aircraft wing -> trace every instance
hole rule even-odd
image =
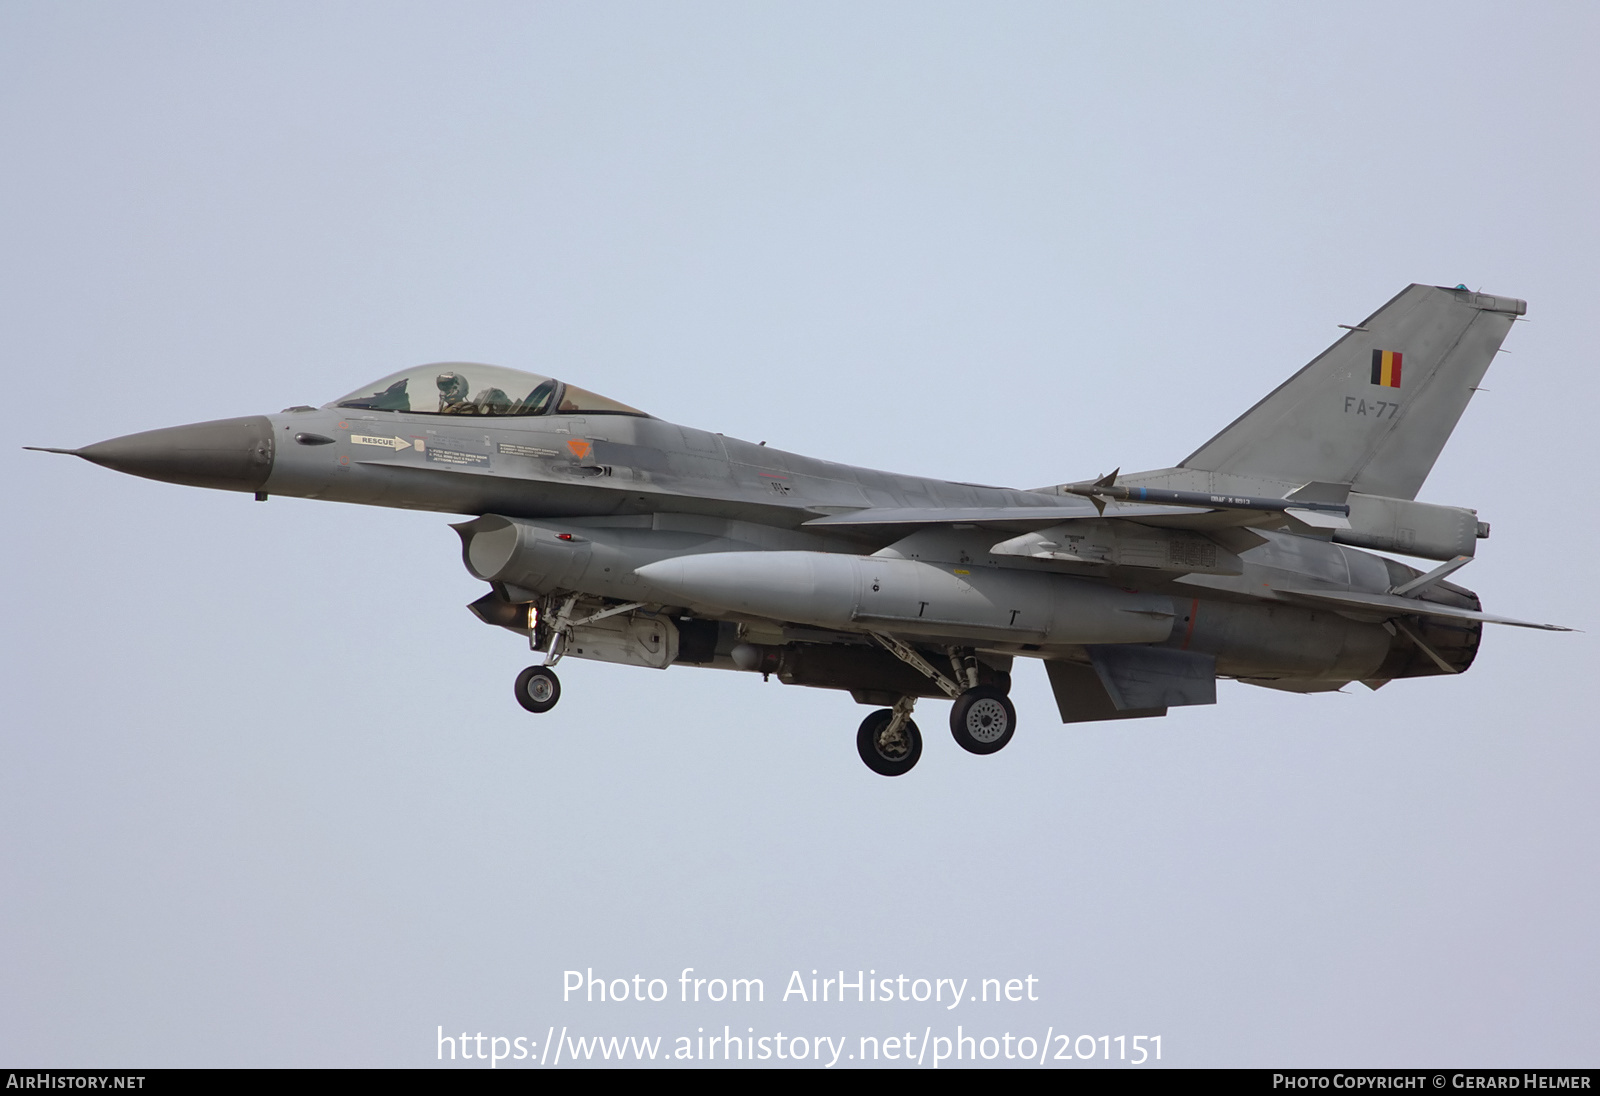
[[[1275,588],[1274,592],[1292,601],[1353,611],[1368,612],[1381,615],[1420,615],[1501,624],[1545,630],[1566,631],[1575,630],[1564,626],[1529,622],[1487,614],[1479,611],[1394,595],[1320,589]]]
[[[808,527],[864,527],[890,525],[948,525],[952,524],[999,525],[1010,527],[1045,527],[1069,520],[1085,518],[1139,518],[1195,514],[1195,508],[1186,506],[1108,504],[1103,514],[1087,499],[1036,506],[908,508],[894,507],[874,507],[815,518],[804,523]]]
[[[803,523],[809,527],[858,528],[899,525],[912,526],[966,524],[1018,530],[1040,528],[1075,519],[1096,518],[1129,520],[1160,528],[1200,530],[1249,527],[1291,519],[1311,531],[1349,527],[1344,515],[1304,510],[1282,500],[1275,509],[1242,508],[1194,503],[1133,503],[1104,500],[1103,512],[1087,498],[1038,506],[904,508],[900,507],[874,507],[818,517]]]

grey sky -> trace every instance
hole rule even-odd
[[[413,1065],[433,1062],[436,1031],[691,1035],[697,1027],[866,1035],[961,1022],[969,1033],[1162,1034],[1165,1063],[1192,1065],[1594,1065],[1600,1042],[1600,806],[1596,802],[1596,582],[1580,550],[1600,534],[1592,502],[1600,187],[1600,9],[1585,4],[1097,5],[60,4],[9,2],[0,17],[0,352],[9,382],[0,779],[0,1062],[35,1065]],[[148,428],[325,402],[367,380],[425,360],[475,359],[554,374],[673,420],[844,462],[1022,487],[1177,460],[1411,281],[1475,286],[1531,302],[1421,497],[1479,509],[1495,532],[1462,578],[1493,612],[1584,627],[1580,636],[1491,629],[1469,674],[1306,698],[1224,683],[1217,706],[1126,725],[1060,726],[1040,666],[1018,666],[1019,736],[995,757],[965,756],[943,733],[945,705],[924,702],[925,758],[908,778],[874,778],[855,758],[850,698],[732,674],[564,662],[562,706],[539,719],[515,706],[509,683],[529,654],[461,608],[478,595],[444,517],[181,489],[17,448],[80,444]],[[775,1002],[791,969],[1040,979],[1041,1002],[938,1015],[922,1005],[835,1008]],[[759,1008],[561,1004],[563,969],[673,978],[684,968],[767,980]]]

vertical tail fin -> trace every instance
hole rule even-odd
[[[1354,491],[1403,499],[1414,499],[1516,317],[1526,313],[1525,301],[1414,283],[1179,464],[1181,468],[1286,480],[1351,484]]]

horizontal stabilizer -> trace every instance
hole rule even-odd
[[[1529,622],[1487,614],[1480,611],[1393,595],[1318,589],[1294,589],[1276,588],[1274,592],[1292,601],[1384,616],[1419,615],[1501,624],[1545,630],[1566,631],[1575,630],[1564,626]]]
[[[1165,708],[1216,703],[1215,658],[1211,655],[1172,649],[1131,645],[1095,645],[1087,648],[1096,673],[1117,710]]]
[[[1426,573],[1390,589],[1389,593],[1398,596],[1415,598],[1420,596],[1423,591],[1443,580],[1472,561],[1473,556],[1461,555],[1454,558]]]

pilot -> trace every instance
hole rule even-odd
[[[502,389],[495,387],[489,387],[480,391],[473,401],[480,414],[491,415],[504,415],[511,414],[513,410],[512,401]]]
[[[469,400],[470,384],[464,376],[453,371],[438,374],[436,382],[440,394],[439,405],[439,413],[450,414],[478,414],[481,410]]]

